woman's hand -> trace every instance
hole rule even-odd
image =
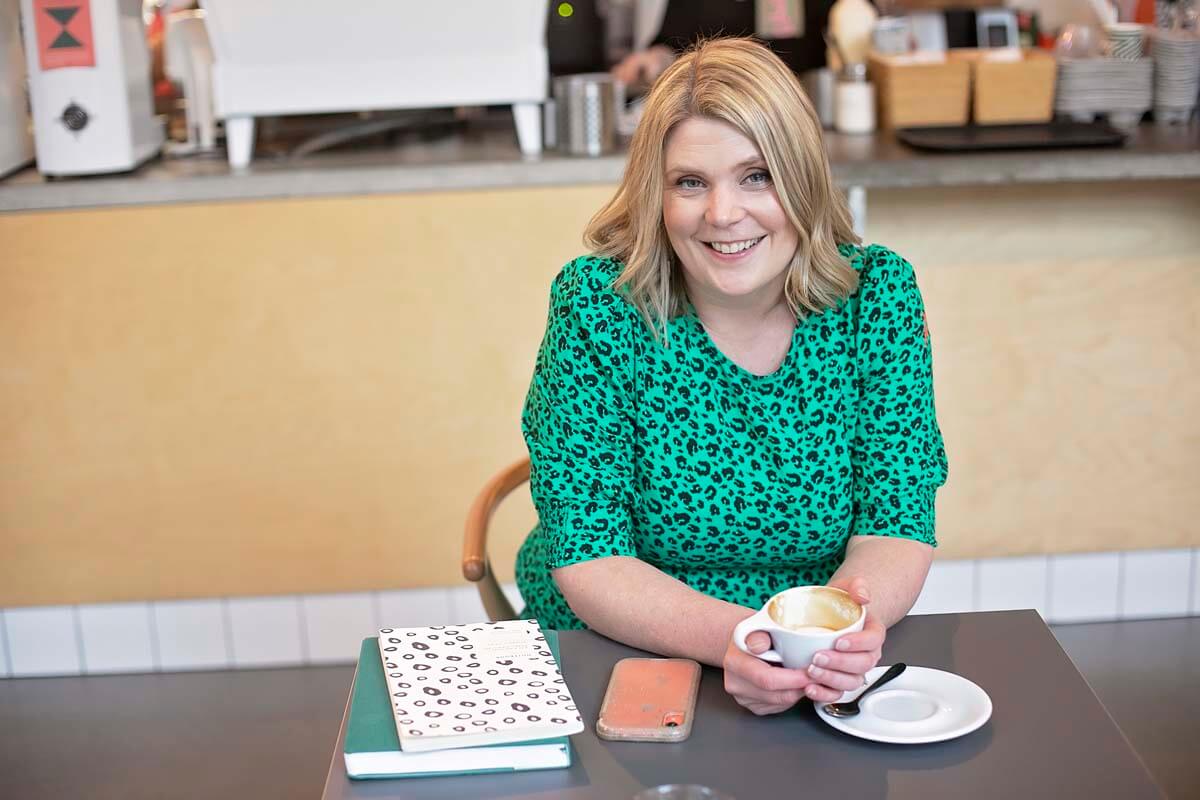
[[[837,640],[833,650],[823,650],[815,654],[813,663],[806,672],[811,680],[805,687],[805,694],[815,702],[835,702],[840,700],[843,692],[856,690],[864,686],[866,673],[878,664],[886,634],[886,628],[868,609],[863,631],[844,635]],[[871,599],[866,580],[860,577],[850,579],[831,581],[828,585],[846,590],[854,601],[862,605],[868,605]]]
[[[804,697],[806,688],[815,683],[803,670],[787,669],[767,663],[739,649],[731,639],[728,645],[723,661],[725,689],[737,703],[757,715],[766,715],[778,713],[788,710]],[[755,653],[765,652],[771,645],[770,637],[764,631],[755,631],[748,635],[746,640],[748,648]]]
[[[610,73],[620,82],[633,87],[643,87],[653,83],[674,60],[675,54],[670,48],[663,45],[655,45],[647,49],[632,52],[611,68]]]

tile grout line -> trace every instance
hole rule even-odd
[[[1045,587],[1046,596],[1045,600],[1046,616],[1045,622],[1050,623],[1054,620],[1054,613],[1052,607],[1053,589],[1054,583],[1053,578],[1054,570],[1053,572],[1054,557],[1051,553],[1046,555],[1047,561]]]
[[[1116,613],[1116,620],[1120,621],[1125,618],[1125,551],[1117,551],[1117,560]]]
[[[226,653],[226,666],[229,668],[236,668],[236,657],[233,637],[232,622],[232,614],[230,606],[230,599],[227,597],[221,597],[221,603],[222,619]]]
[[[311,663],[310,650],[310,646],[307,627],[307,616],[305,608],[304,595],[294,595],[299,638],[300,650],[300,664],[305,665]]]
[[[1190,562],[1189,586],[1186,615],[1189,616],[1196,612],[1200,611],[1200,599],[1197,595],[1197,590],[1198,570],[1200,570],[1200,547],[1193,547]]]
[[[1043,554],[1042,559],[1043,578],[1041,582],[1041,586],[1040,609],[1034,608],[1041,616],[1044,609],[1048,615],[1049,587],[1049,555]]]
[[[87,667],[86,654],[82,629],[81,611],[79,605],[71,605],[72,615],[79,665],[77,674],[84,675],[88,674]]]
[[[149,629],[151,650],[151,656],[153,671],[158,672],[162,671],[160,646],[159,641],[157,621],[155,610],[155,601],[151,601],[146,604],[147,608],[147,621]]]
[[[372,610],[372,622],[373,628],[376,632],[381,627],[382,607],[379,590],[372,590],[370,594]]]
[[[6,615],[4,610],[0,608],[0,642],[3,642],[4,647],[5,665],[6,670],[5,673],[7,677],[12,677],[14,673],[12,659],[12,649],[10,644],[7,630]]]

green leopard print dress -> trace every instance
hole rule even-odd
[[[660,344],[630,302],[611,288],[621,264],[591,255],[568,263],[553,282],[547,326],[521,420],[532,463],[531,490],[539,521],[518,553],[517,582],[526,606],[523,616],[555,629],[583,628],[550,577],[554,568],[608,556],[635,556],[705,594],[755,609],[785,587],[826,583],[843,559],[848,539],[854,535],[894,536],[934,544],[935,494],[947,477],[947,463],[934,405],[930,349],[921,298],[911,265],[886,247],[841,248],[860,275],[860,288],[836,307],[801,319],[781,367],[762,377],[741,369],[716,348],[692,310],[669,321],[666,345]]]

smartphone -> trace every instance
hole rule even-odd
[[[613,741],[678,742],[687,739],[691,732],[701,672],[701,666],[694,660],[671,658],[626,658],[617,662],[612,671],[596,725],[596,732],[600,738]]]

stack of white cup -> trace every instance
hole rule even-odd
[[[1145,30],[1143,25],[1135,23],[1117,23],[1104,26],[1109,42],[1109,53],[1112,57],[1124,60],[1135,60],[1142,57],[1144,53]]]

